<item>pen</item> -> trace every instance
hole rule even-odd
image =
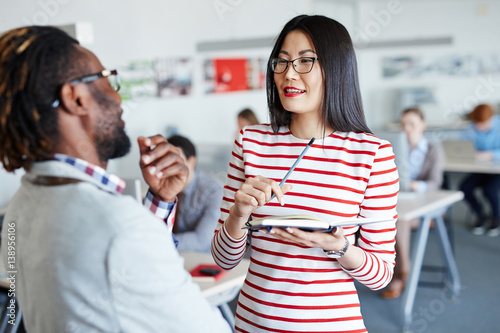
[[[285,176],[279,184],[280,187],[284,184],[291,174],[300,161],[303,157],[307,151],[311,146],[315,140],[315,138],[313,137],[306,146],[302,152],[298,157]],[[275,196],[274,192],[271,197],[271,201]]]

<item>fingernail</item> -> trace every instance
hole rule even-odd
[[[149,168],[149,172],[151,175],[155,175],[157,168],[153,166]]]
[[[285,202],[283,196],[280,200],[281,207],[282,206],[284,206]]]
[[[163,175],[163,171],[162,173],[161,171],[157,173],[156,176],[157,178],[161,178]]]
[[[149,146],[151,143],[151,139],[147,138],[145,141],[145,144]]]
[[[275,234],[275,232],[272,228],[270,231],[271,234]]]
[[[293,230],[291,228],[287,227],[286,230],[287,232],[292,233],[293,233]]]
[[[147,164],[151,161],[151,157],[147,155],[146,155],[144,156],[143,157],[143,162]]]

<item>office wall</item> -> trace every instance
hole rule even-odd
[[[249,107],[255,110],[261,121],[268,121],[265,90],[229,93],[222,95],[205,95],[202,90],[202,61],[209,56],[227,57],[259,55],[267,58],[271,47],[264,47],[256,49],[228,50],[201,53],[196,51],[197,44],[203,42],[275,37],[290,18],[301,13],[310,13],[316,6],[320,10],[340,8],[334,16],[339,15],[346,17],[345,21],[351,21],[352,13],[349,5],[320,1],[314,6],[311,1],[296,0],[284,1],[245,0],[183,1],[177,0],[163,1],[145,0],[141,1],[53,0],[25,0],[15,1],[0,0],[0,31],[26,24],[41,24],[62,25],[77,22],[90,22],[93,27],[93,43],[85,45],[97,54],[104,66],[109,68],[127,64],[131,60],[184,56],[193,58],[195,65],[194,90],[192,95],[165,99],[139,99],[123,104],[127,132],[134,139],[140,135],[164,134],[168,126],[179,128],[179,132],[188,136],[197,144],[231,145],[236,127],[236,115],[242,108]],[[131,154],[121,160],[110,163],[110,169],[124,177],[134,177],[138,175],[138,150],[135,144]]]
[[[434,91],[437,102],[424,108],[428,122],[437,125],[447,125],[458,120],[476,104],[484,102],[498,104],[500,100],[500,73],[475,75],[445,75],[429,74],[414,78],[408,77],[388,79],[383,77],[381,65],[384,57],[414,56],[431,61],[441,59],[450,63],[453,56],[480,56],[500,53],[500,1],[474,1],[470,0],[450,1],[402,1],[364,1],[359,3],[357,29],[365,33],[360,47],[357,52],[362,90],[367,115],[371,128],[382,129],[387,122],[396,121],[400,111],[397,107],[398,89],[412,87],[427,87]],[[370,48],[370,42],[391,41],[404,41],[436,38],[451,37],[453,41],[451,45],[438,45]]]
[[[16,1],[0,0],[0,31],[26,24],[49,24],[60,25],[77,22],[90,22],[93,27],[93,43],[86,46],[96,53],[106,67],[121,66],[132,60],[174,56],[185,56],[193,58],[195,65],[194,90],[192,96],[163,99],[141,99],[124,104],[126,129],[134,141],[137,136],[165,133],[167,126],[175,126],[197,144],[226,145],[232,143],[235,127],[235,115],[243,107],[252,107],[263,121],[267,120],[265,91],[238,92],[221,95],[205,95],[201,88],[203,59],[210,56],[233,56],[268,55],[270,47],[247,50],[230,50],[200,53],[196,51],[196,45],[202,42],[274,37],[290,18],[301,13],[319,13],[335,18],[344,23],[360,46],[357,50],[361,87],[369,125],[375,130],[396,119],[398,111],[395,107],[396,91],[402,87],[429,86],[436,90],[438,109],[431,112],[433,122],[453,120],[453,116],[463,111],[465,98],[474,94],[482,79],[493,83],[487,101],[499,101],[498,77],[439,77],[383,79],[380,68],[381,61],[384,56],[418,55],[432,57],[454,54],[499,52],[500,3],[493,1],[462,0],[458,1],[404,0],[347,1],[319,0],[211,0],[127,1],[109,0],[22,0]],[[371,48],[370,42],[453,36],[452,45],[390,48]],[[123,177],[138,177],[138,151],[135,145],[130,155],[110,164],[110,169]],[[369,36],[369,44],[361,37],[362,33]]]

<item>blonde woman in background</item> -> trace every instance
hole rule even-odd
[[[419,108],[410,108],[403,111],[400,119],[401,127],[407,136],[409,151],[407,163],[404,167],[408,168],[410,179],[409,191],[422,192],[436,190],[440,188],[443,180],[443,170],[444,156],[442,150],[430,143],[424,135],[426,125],[423,113]],[[418,226],[418,219],[414,223],[397,221],[396,248],[396,263],[393,280],[381,294],[382,298],[396,298],[400,296],[404,288],[406,278],[410,268],[410,259],[409,255],[410,241],[410,234],[412,227]]]
[[[238,127],[238,133],[240,132],[243,127],[251,125],[256,125],[260,123],[254,112],[251,109],[247,108],[239,112],[237,117]]]

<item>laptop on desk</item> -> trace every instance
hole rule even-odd
[[[449,162],[474,162],[476,153],[475,148],[473,142],[469,141],[461,140],[443,140],[442,143],[446,159]]]

